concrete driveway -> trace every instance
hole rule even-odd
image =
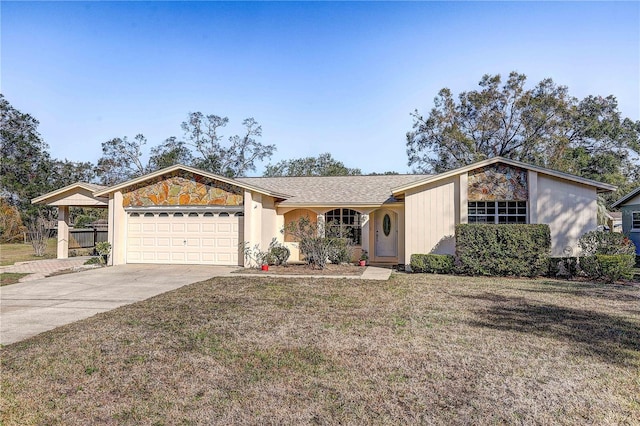
[[[19,341],[51,329],[110,310],[123,305],[134,303],[182,286],[214,277],[227,275],[238,267],[225,267],[190,265],[121,265],[56,276],[0,287],[0,344],[5,345]]]

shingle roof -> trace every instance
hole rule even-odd
[[[393,202],[392,189],[399,186],[423,179],[429,175],[367,175],[365,176],[328,176],[320,177],[316,176],[296,177],[249,177],[235,178],[239,181],[269,190],[291,195],[291,197],[280,203],[280,206],[296,205],[380,205],[386,202]]]

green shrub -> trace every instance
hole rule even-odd
[[[84,265],[102,265],[103,263],[102,259],[98,257],[92,257],[85,261]]]
[[[494,225],[484,224],[458,224],[456,228],[456,271],[461,274],[499,276],[526,276],[531,277],[541,275],[547,271],[551,242],[549,225],[507,224]]]
[[[578,244],[582,251],[582,256],[592,256],[598,254],[609,255],[626,254],[635,256],[635,245],[629,238],[620,233],[604,231],[592,231],[586,233],[580,237]]]
[[[268,265],[285,265],[290,255],[290,251],[287,247],[282,244],[278,242],[276,238],[273,238],[269,246],[268,251],[266,254],[266,261]]]
[[[410,259],[411,271],[418,273],[422,273],[426,272],[428,273],[449,274],[453,273],[454,269],[455,258],[451,255],[429,254],[412,254]]]
[[[573,277],[577,274],[578,270],[578,257],[550,257],[549,262],[548,277],[565,277],[569,278]]]
[[[86,228],[92,223],[97,220],[95,217],[87,215],[81,215],[77,217],[76,216],[74,223],[74,227],[79,229],[82,228]]]
[[[627,254],[616,254],[612,255],[606,254],[594,254],[596,255],[582,257],[580,261],[580,265],[582,269],[589,278],[597,280],[602,280],[611,283],[621,279],[629,279],[633,278],[634,273],[633,269],[635,264],[635,256]]]
[[[336,264],[346,263],[351,261],[353,256],[353,246],[349,239],[343,238],[329,238],[330,242],[330,246],[328,254],[328,259],[331,263]]]

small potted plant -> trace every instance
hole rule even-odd
[[[361,257],[360,255],[359,265],[362,266],[366,266],[366,263],[368,259],[368,254],[366,250],[362,250]]]

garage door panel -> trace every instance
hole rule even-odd
[[[133,232],[141,232],[142,230],[142,224],[140,223],[129,223],[128,227],[128,231]]]
[[[217,232],[222,233],[231,233],[232,231],[232,227],[230,223],[219,223],[218,225]]]
[[[217,247],[222,248],[228,248],[232,246],[233,244],[231,239],[225,238],[220,238],[216,241],[218,242]]]
[[[175,263],[223,265],[237,265],[242,258],[238,248],[238,241],[242,240],[242,229],[243,217],[223,216],[208,213],[204,215],[164,213],[158,213],[128,217],[127,230],[127,263]]]
[[[142,247],[154,247],[157,245],[156,238],[152,237],[146,237],[142,239]]]
[[[177,238],[173,237],[175,238],[171,238],[171,247],[178,248],[183,248],[185,244],[184,243],[185,239],[183,237]]]
[[[201,227],[199,223],[187,223],[186,230],[188,232],[195,232],[199,233],[201,229]]]
[[[143,223],[142,226],[142,232],[154,232],[156,231],[156,227],[155,223]]]

